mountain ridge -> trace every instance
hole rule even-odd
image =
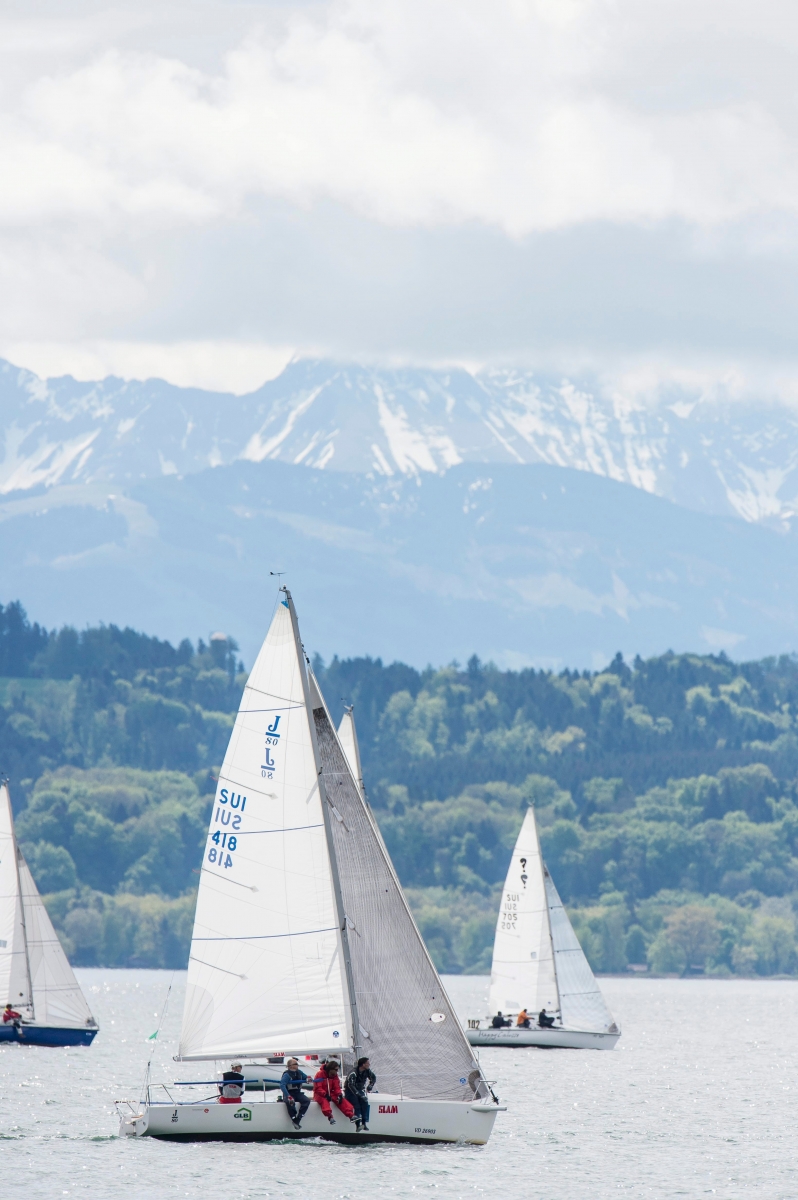
[[[609,385],[592,376],[566,378],[507,368],[470,372],[463,369],[384,368],[300,358],[260,388],[244,396],[177,387],[161,380],[127,381],[114,377],[83,384],[68,376],[47,380],[4,362],[0,364],[3,451],[0,463],[0,495],[66,484],[130,484],[141,479],[185,475],[238,462],[280,461],[321,470],[354,472],[385,479],[439,475],[462,463],[539,464],[566,467],[625,483],[698,512],[728,515],[787,531],[798,508],[798,417],[787,404],[739,401],[729,392],[711,396],[697,387],[670,385],[655,392],[633,385]]]
[[[20,597],[33,618],[50,626],[98,621],[129,625],[171,639],[189,628],[204,637],[220,628],[239,639],[246,662],[252,660],[266,628],[272,594],[269,570],[285,571],[296,596],[309,646],[326,656],[367,654],[422,665],[479,656],[504,666],[600,667],[619,649],[630,657],[666,650],[726,650],[752,657],[794,651],[798,642],[798,559],[795,536],[731,517],[694,513],[659,497],[585,472],[555,466],[463,463],[442,474],[389,478],[325,471],[270,460],[260,463],[242,461],[186,476],[139,480],[132,485],[70,484],[0,498],[0,554],[4,565],[1,600]]]

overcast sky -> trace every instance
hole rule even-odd
[[[798,379],[798,87],[798,8],[791,0],[366,0],[309,4],[202,0],[105,4],[79,0],[5,0],[0,17],[0,353],[43,372],[150,374],[242,390],[275,372],[295,352],[432,362],[503,362],[624,369],[736,371],[754,388]]]

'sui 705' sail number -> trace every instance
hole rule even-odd
[[[516,927],[518,903],[520,898],[519,894],[509,892],[505,894],[505,900],[501,915],[501,930],[515,931]]]

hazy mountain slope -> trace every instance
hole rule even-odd
[[[0,436],[3,440],[0,493],[68,483],[123,483],[169,475],[183,475],[238,461],[276,461],[338,471],[353,471],[391,478],[443,472],[458,463],[545,463],[573,468],[626,483],[704,513],[727,514],[786,527],[798,504],[798,420],[792,409],[772,404],[745,404],[684,387],[650,395],[633,386],[611,389],[588,377],[562,380],[519,371],[392,370],[308,360],[291,364],[281,376],[245,397],[176,388],[161,381],[129,382],[111,378],[90,385],[65,378],[43,381],[6,363],[0,367]]]
[[[4,565],[0,599],[21,598],[34,618],[48,623],[123,622],[172,639],[222,628],[239,638],[250,662],[269,619],[274,593],[268,570],[287,570],[310,648],[325,655],[370,653],[424,665],[477,654],[502,664],[603,665],[617,649],[645,655],[665,650],[726,648],[745,658],[794,649],[798,643],[798,561],[796,537],[737,520],[693,513],[637,489],[583,472],[547,466],[460,465],[441,475],[378,479],[341,472],[316,471],[269,461],[240,463],[187,476],[148,480],[123,488],[98,483],[57,487],[7,497],[0,505],[0,553]]]

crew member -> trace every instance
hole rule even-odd
[[[3,1023],[6,1024],[10,1022],[18,1026],[19,1021],[21,1021],[21,1014],[13,1009],[11,1004],[9,1002],[3,1012]]]
[[[339,1074],[339,1063],[333,1058],[323,1063],[314,1079],[313,1098],[319,1105],[323,1114],[332,1126],[336,1123],[332,1113],[331,1104],[335,1103],[342,1113],[351,1120],[354,1120],[354,1110],[343,1094]]]
[[[492,1019],[491,1026],[495,1029],[509,1027],[511,1023],[509,1019],[504,1017],[502,1012],[498,1011],[496,1015]]]
[[[302,1120],[310,1104],[310,1100],[304,1093],[302,1089],[304,1084],[308,1082],[309,1077],[300,1069],[296,1058],[289,1058],[286,1062],[286,1069],[281,1077],[280,1086],[283,1100],[293,1124],[296,1129],[300,1129]]]
[[[225,1104],[234,1103],[240,1103],[244,1088],[244,1077],[242,1073],[242,1065],[238,1063],[231,1063],[231,1070],[223,1072],[222,1081],[218,1086],[220,1094],[219,1103]]]
[[[520,1028],[530,1028],[530,1022],[527,1011],[524,1007],[518,1014],[516,1022],[516,1026]]]
[[[555,1023],[555,1018],[547,1015],[545,1007],[540,1011],[538,1020],[539,1022],[539,1027],[544,1028],[552,1028]]]
[[[370,1062],[368,1057],[362,1057],[358,1060],[356,1068],[347,1076],[345,1088],[345,1096],[352,1106],[355,1114],[356,1122],[356,1132],[368,1131],[368,1122],[370,1114],[370,1106],[368,1102],[368,1096],[376,1083],[376,1076],[370,1068]]]

